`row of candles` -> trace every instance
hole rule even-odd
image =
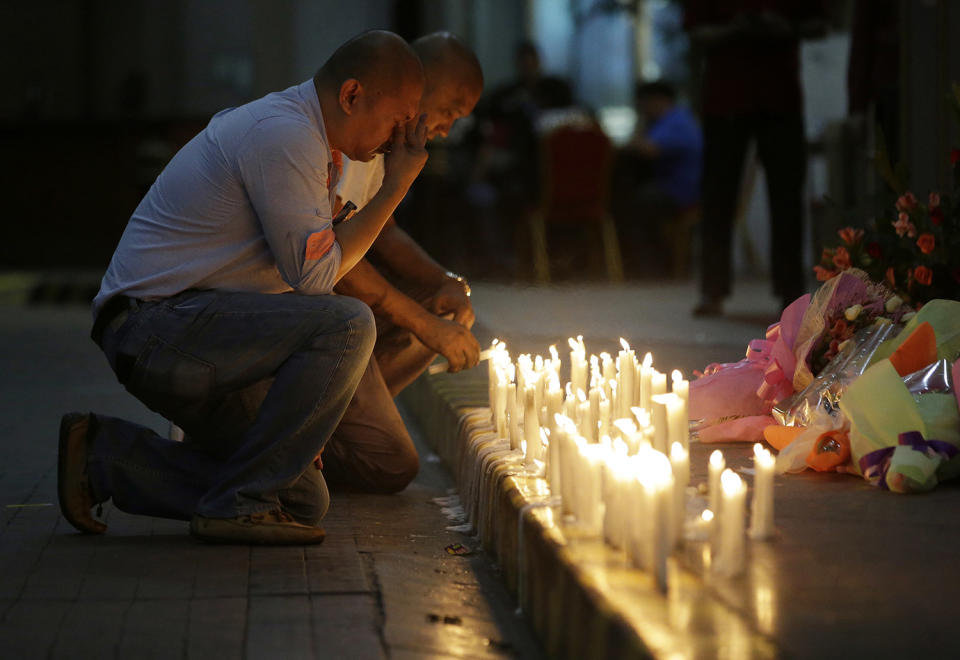
[[[570,380],[561,388],[561,359],[555,346],[550,346],[550,357],[520,355],[514,364],[504,343],[495,340],[489,352],[489,398],[493,425],[499,437],[508,438],[512,449],[523,451],[525,465],[544,472],[552,495],[559,495],[564,513],[572,516],[587,534],[600,535],[613,547],[624,550],[635,565],[654,574],[661,589],[666,587],[666,556],[684,536],[690,476],[688,417],[689,382],[675,369],[671,375],[672,387],[668,393],[666,374],[655,370],[650,352],[640,362],[624,338],[621,350],[615,359],[607,353],[587,357],[583,338],[570,339]],[[712,453],[708,466],[709,507],[689,527],[710,528],[709,537],[716,547],[714,567],[731,576],[741,570],[744,552],[746,485],[738,474],[727,468],[720,450]],[[775,459],[765,448],[755,445],[755,482],[750,534],[755,539],[769,538],[773,532],[773,479]]]

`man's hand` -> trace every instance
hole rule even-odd
[[[389,150],[384,157],[384,178],[382,186],[393,186],[400,190],[406,191],[417,177],[425,163],[428,155],[425,146],[427,130],[426,123],[426,114],[422,114],[401,126],[395,126],[391,140]]]
[[[472,327],[475,317],[465,283],[454,279],[447,279],[437,292],[428,302],[426,306],[432,312],[438,316],[443,316],[449,313],[453,313],[453,321],[468,329]]]
[[[419,339],[430,349],[442,355],[449,363],[449,372],[455,372],[476,366],[479,361],[480,347],[478,342],[468,329],[456,321],[432,316],[416,334]]]

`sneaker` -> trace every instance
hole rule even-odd
[[[723,301],[719,298],[703,298],[692,311],[693,317],[717,317],[723,315]]]
[[[79,531],[92,534],[102,534],[106,529],[106,525],[92,516],[91,509],[97,503],[90,487],[87,469],[87,461],[90,445],[91,415],[80,413],[68,413],[61,418],[59,437],[58,470],[58,492],[60,508],[63,516]]]
[[[325,539],[325,532],[323,528],[301,524],[295,521],[292,516],[282,511],[268,511],[226,519],[218,518],[209,518],[199,515],[194,516],[190,524],[190,532],[194,537],[207,542],[221,543],[285,545],[319,544]]]

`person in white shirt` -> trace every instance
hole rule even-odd
[[[208,542],[319,543],[325,536],[320,524],[330,501],[322,474],[311,465],[339,422],[368,363],[376,334],[370,308],[351,297],[332,295],[334,284],[360,261],[425,163],[426,123],[417,109],[423,88],[422,65],[410,46],[394,33],[371,30],[339,47],[311,80],[219,114],[169,162],[131,217],[95,298],[93,336],[127,391],[186,431],[185,442],[173,442],[138,424],[98,414],[69,413],[61,419],[58,482],[61,511],[81,532],[102,533],[106,525],[92,516],[91,508],[107,500],[126,512],[191,520],[190,533]],[[384,152],[384,184],[350,223],[332,226],[340,153],[362,163]]]
[[[439,353],[448,360],[450,372],[476,365],[480,347],[470,331],[474,318],[467,281],[438,264],[391,218],[372,246],[368,259],[364,258],[336,284],[336,292],[361,299],[371,307],[377,320],[378,335],[373,355],[348,408],[322,456],[325,477],[332,486],[343,485],[362,490],[386,493],[402,490],[416,475],[420,464],[417,453],[392,398],[421,373]],[[426,83],[418,111],[426,115],[427,139],[446,137],[455,121],[471,113],[483,90],[483,73],[475,55],[458,37],[444,31],[421,37],[411,44],[423,64]],[[382,185],[384,158],[379,156],[367,162],[347,161],[338,192],[341,203],[353,202],[362,212]]]

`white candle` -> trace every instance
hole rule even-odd
[[[497,348],[499,340],[495,338],[492,342],[490,348],[491,356],[487,363],[488,371],[488,400],[491,413],[491,421],[494,428],[497,428],[496,406],[498,380],[496,371],[497,369]]]
[[[520,406],[517,401],[516,386],[514,383],[508,383],[506,389],[508,426],[510,445],[512,450],[519,449],[522,437],[522,433],[520,425]]]
[[[641,376],[640,389],[640,399],[639,403],[640,407],[650,410],[651,383],[654,370],[652,366],[653,361],[653,357],[651,353],[647,352],[644,357],[640,371]]]
[[[575,441],[576,435],[576,427],[572,419],[562,414],[557,420],[559,434],[557,438],[557,456],[559,460],[560,486],[560,493],[562,500],[562,509],[565,514],[572,514],[575,508],[576,486],[575,479],[579,465],[578,454]]]
[[[606,461],[607,448],[599,444],[584,444],[580,446],[582,454],[582,471],[584,478],[582,489],[583,499],[580,521],[587,532],[592,535],[601,535],[604,517],[604,503],[602,495],[603,481],[603,473]]]
[[[669,460],[663,453],[648,449],[638,454],[635,460],[638,467],[639,499],[635,500],[641,506],[634,506],[643,520],[634,515],[633,520],[635,527],[631,530],[632,538],[630,545],[632,550],[631,557],[634,562],[652,573],[660,590],[666,591],[666,561],[670,548],[669,530],[672,507],[673,478]]]
[[[502,438],[508,437],[507,424],[507,399],[508,385],[506,373],[498,366],[495,372],[497,380],[495,412],[494,416],[496,428],[497,437]]]
[[[611,409],[609,400],[601,389],[601,394],[598,409],[598,435],[601,437],[610,433],[610,415]]]
[[[588,386],[587,381],[587,364],[585,356],[585,347],[582,340],[582,336],[578,336],[577,340],[569,339],[568,342],[571,348],[570,354],[571,366],[571,376],[570,381],[575,391],[578,390],[586,390]]]
[[[598,442],[600,436],[598,432],[598,428],[600,417],[600,400],[602,391],[598,383],[597,385],[591,387],[589,394],[589,404],[590,422],[590,436],[587,438],[592,442]]]
[[[709,457],[708,470],[708,487],[709,507],[717,518],[721,515],[721,498],[720,494],[721,482],[720,483],[721,475],[726,466],[724,458],[720,450],[714,450]]]
[[[600,356],[602,367],[602,377],[604,382],[608,383],[616,378],[616,367],[609,353],[603,352]]]
[[[674,481],[673,501],[674,541],[678,540],[683,533],[686,510],[686,490],[689,483],[689,452],[679,443],[675,442],[671,444],[670,460]]]
[[[629,415],[629,409],[635,404],[634,397],[636,371],[635,356],[634,352],[630,350],[629,345],[625,339],[621,337],[620,342],[623,348],[620,352],[617,360],[618,366],[618,391],[620,395],[618,414],[621,418]]]
[[[752,499],[750,537],[756,540],[765,540],[771,538],[774,532],[774,508],[773,487],[774,471],[776,458],[758,443],[754,445],[755,471],[754,490]]]
[[[561,469],[560,446],[560,437],[564,432],[557,418],[549,431],[541,429],[541,433],[546,435],[546,476],[549,488],[552,495],[556,496],[561,494],[561,482],[562,478]]]
[[[667,444],[679,443],[684,447],[688,447],[688,425],[682,399],[675,393],[655,395],[653,399],[654,410],[657,410],[657,404],[662,404],[665,408]]]
[[[619,439],[611,443],[611,449],[607,456],[604,485],[604,538],[613,548],[621,549],[625,547],[624,542],[628,525],[627,510],[629,503],[629,485],[633,477],[627,455],[627,445]]]
[[[721,476],[722,503],[721,513],[719,517],[719,549],[717,555],[717,570],[722,574],[728,576],[734,576],[740,573],[743,567],[745,558],[744,525],[746,486],[738,475],[730,469],[725,469]]]
[[[542,454],[540,442],[540,429],[535,400],[536,400],[535,393],[536,389],[534,385],[529,385],[525,388],[524,395],[524,422],[523,427],[526,446],[525,463],[529,466],[533,466],[535,460],[542,460]]]

